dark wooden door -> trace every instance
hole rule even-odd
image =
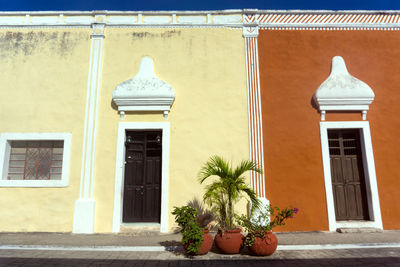
[[[365,180],[361,150],[360,139],[360,133],[359,129],[344,129],[340,130],[328,130],[328,134],[331,170],[336,218],[338,220],[369,220],[368,206],[366,192]]]
[[[162,131],[126,131],[126,139],[125,146],[126,150],[125,163],[124,191],[123,202],[123,222],[160,222],[161,194],[162,136]]]

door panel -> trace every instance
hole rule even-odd
[[[160,222],[161,192],[161,188],[162,140],[162,131],[126,131],[126,142],[125,146],[126,150],[123,206],[123,222]]]
[[[365,180],[363,169],[359,129],[343,129],[341,130],[328,130],[328,135],[330,155],[332,185],[334,196],[335,211],[337,220],[367,220],[369,219]]]

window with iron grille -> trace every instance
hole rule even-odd
[[[68,185],[68,181],[70,148],[71,133],[4,133],[0,135],[0,186],[9,187],[63,187]]]
[[[60,180],[62,172],[63,142],[59,140],[55,141],[40,141],[36,140],[30,141],[11,141],[10,147],[11,147],[7,180]]]

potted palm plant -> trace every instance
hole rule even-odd
[[[210,177],[217,177],[211,184],[207,185],[205,191],[203,198],[204,202],[209,205],[215,216],[219,229],[215,237],[215,243],[219,250],[227,254],[234,254],[239,252],[243,244],[243,237],[241,233],[241,229],[234,224],[234,204],[238,202],[245,195],[251,203],[251,208],[258,208],[260,203],[255,192],[246,184],[244,174],[248,171],[254,171],[262,174],[262,170],[254,162],[247,160],[243,161],[234,169],[229,162],[218,156],[212,156],[201,169],[198,176],[199,181],[201,184]]]

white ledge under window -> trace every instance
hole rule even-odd
[[[330,76],[322,83],[313,96],[315,101],[319,108],[321,115],[321,120],[325,120],[325,115],[327,111],[361,111],[363,120],[366,120],[367,109],[369,111],[369,105],[373,102],[375,95],[371,88],[365,83],[349,74],[343,58],[339,56],[335,56],[332,60],[332,67]]]
[[[2,133],[0,136],[0,187],[68,187],[71,138],[71,133]]]
[[[171,106],[175,98],[175,94],[173,88],[167,83],[155,76],[154,69],[154,64],[152,59],[146,56],[141,60],[138,72],[134,77],[116,86],[112,94],[112,98],[114,102],[118,107],[118,111],[120,112],[121,119],[124,119],[125,113],[127,111],[162,111],[165,119],[167,120]]]

